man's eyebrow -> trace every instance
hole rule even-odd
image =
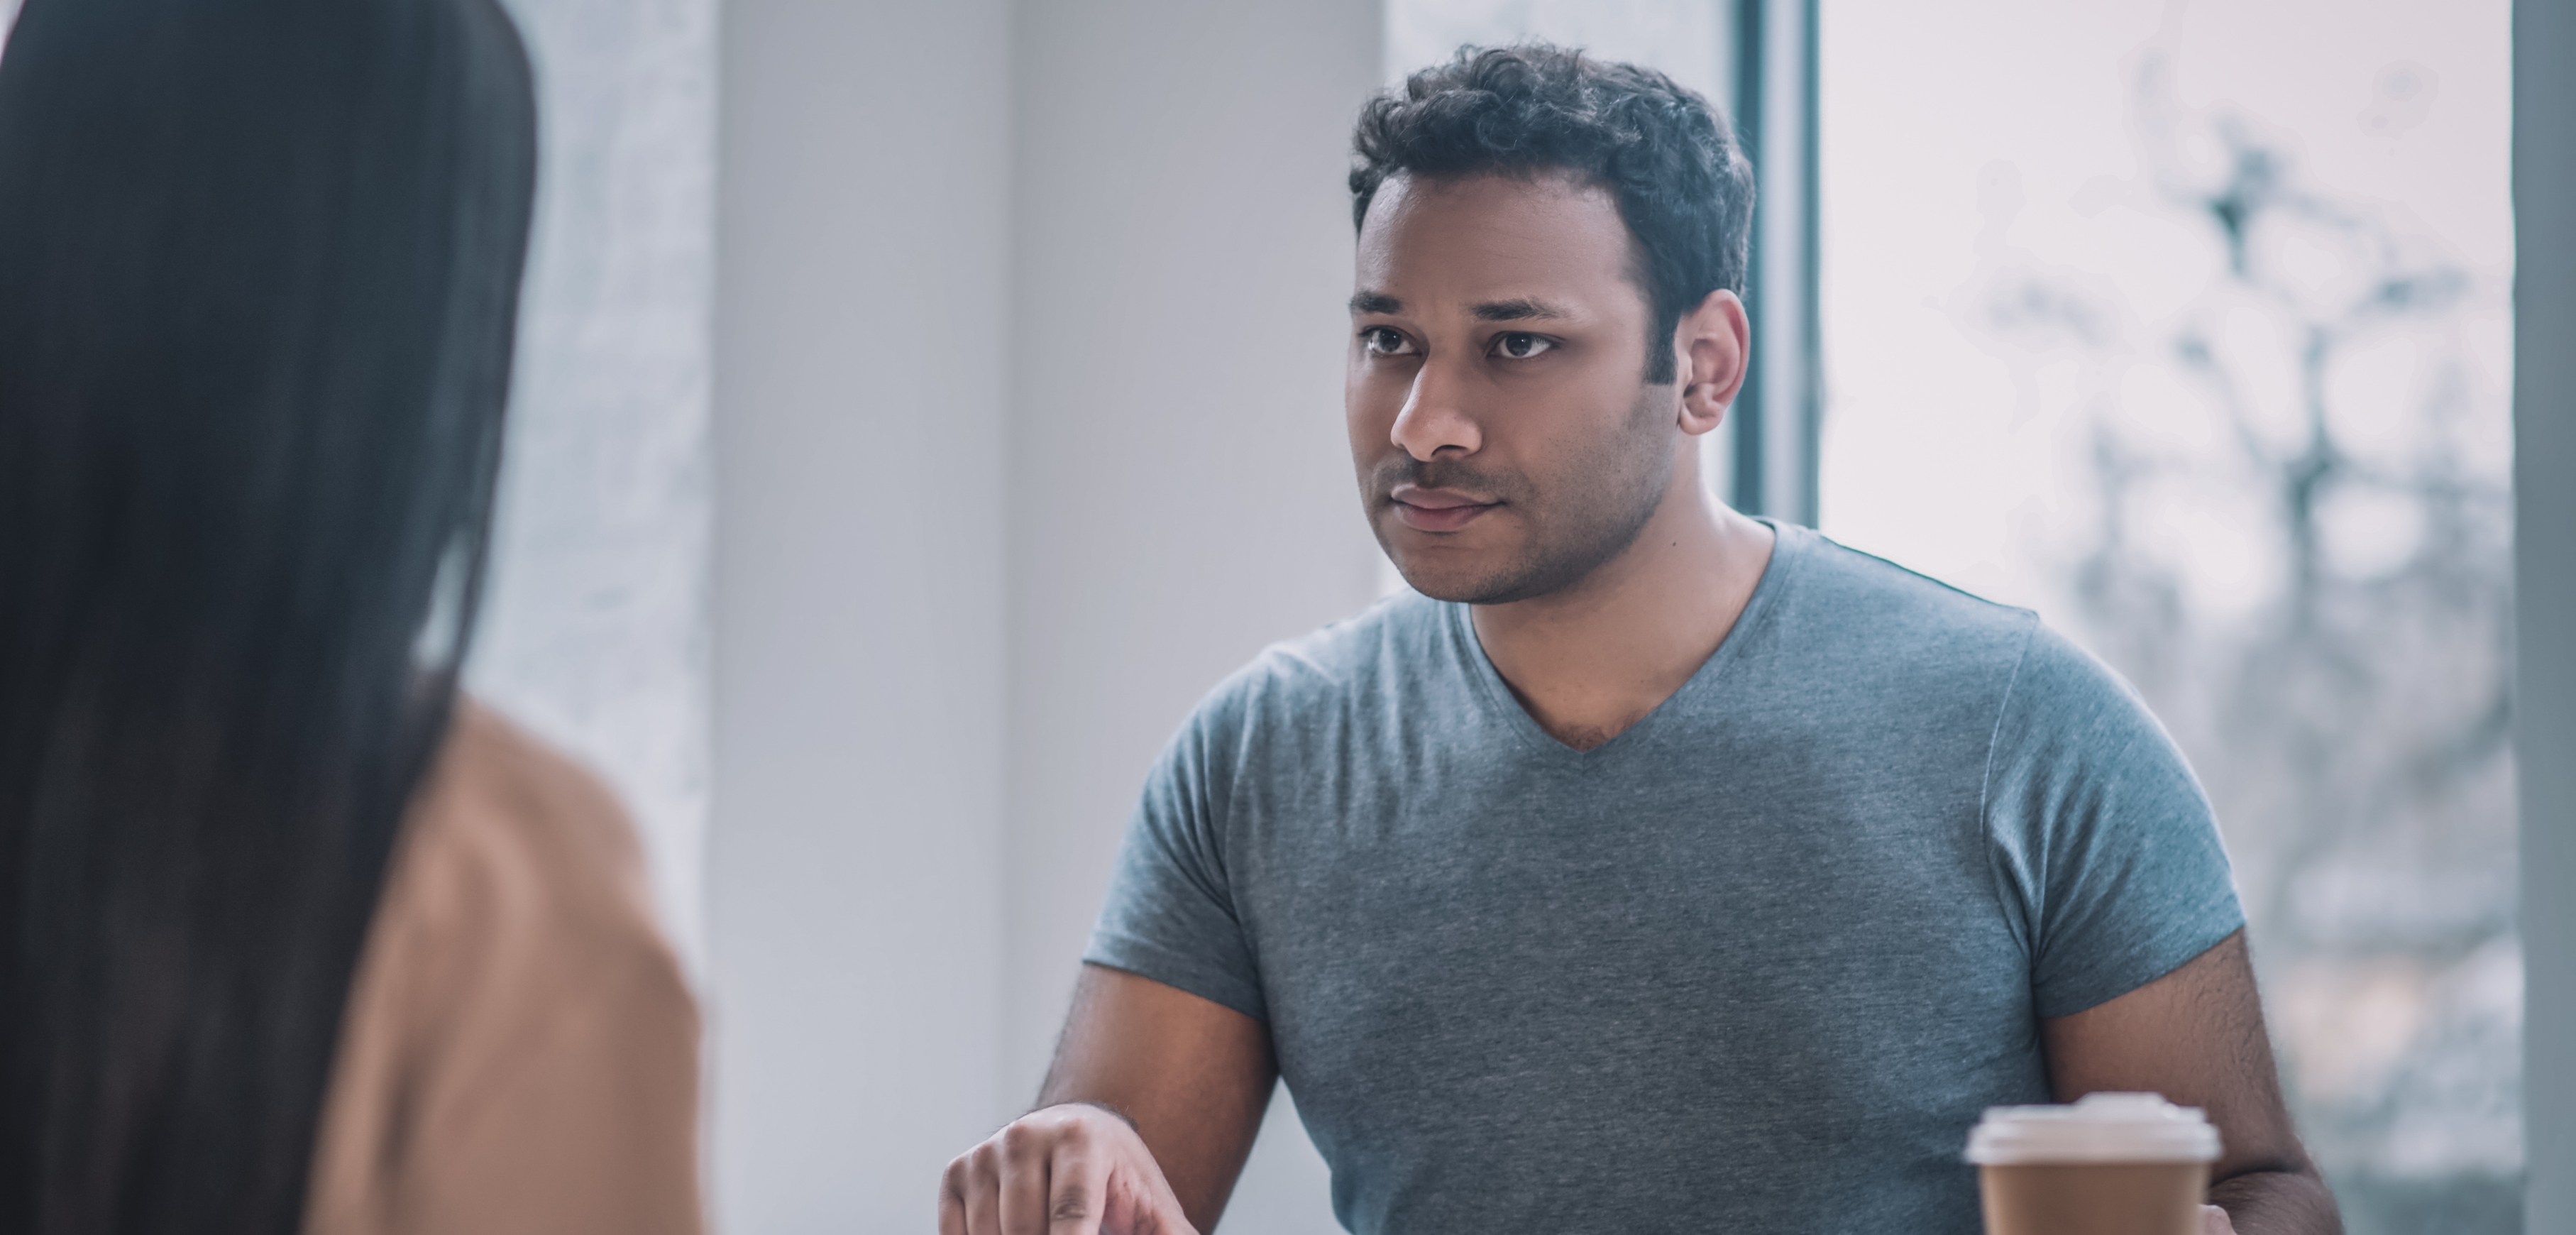
[[[1543,319],[1565,319],[1573,316],[1570,312],[1541,300],[1533,298],[1518,298],[1508,300],[1485,302],[1473,306],[1471,312],[1477,320],[1491,322]]]
[[[1349,310],[1356,315],[1366,314],[1393,315],[1400,314],[1403,308],[1402,301],[1390,295],[1372,290],[1364,290],[1354,294],[1349,300]]]

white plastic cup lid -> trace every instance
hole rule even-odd
[[[2155,1093],[2094,1093],[2071,1105],[1990,1107],[1969,1137],[1965,1160],[1979,1165],[2134,1163],[2202,1163],[2216,1160],[2221,1152],[2217,1130],[2206,1121],[2200,1109],[2174,1106]]]

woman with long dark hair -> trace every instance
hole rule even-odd
[[[633,834],[604,790],[456,692],[480,589],[534,174],[534,115],[526,54],[494,0],[28,0],[0,59],[0,1230],[37,1234],[694,1231],[695,1011],[645,907]]]

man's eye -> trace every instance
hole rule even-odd
[[[1362,339],[1367,350],[1371,355],[1388,356],[1408,354],[1413,350],[1409,340],[1397,330],[1384,327],[1375,327],[1362,331]]]
[[[1495,351],[1504,357],[1516,359],[1527,359],[1542,354],[1555,346],[1552,341],[1532,334],[1515,332],[1501,335],[1496,340]]]

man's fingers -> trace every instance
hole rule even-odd
[[[1198,1235],[1196,1230],[1165,1180],[1158,1173],[1145,1182],[1140,1203],[1141,1212],[1134,1226],[1138,1235]]]
[[[941,1195],[938,1208],[938,1235],[970,1235],[965,1209],[966,1185],[968,1174],[967,1157],[962,1156],[952,1161],[943,1174]]]
[[[1105,1162],[1093,1154],[1074,1153],[1061,1157],[1053,1164],[1048,1193],[1048,1235],[1098,1235],[1104,1219],[1107,1195]]]
[[[999,1187],[1001,1176],[1000,1150],[994,1140],[987,1140],[968,1153],[964,1193],[964,1205],[968,1235],[1003,1235],[999,1205]]]
[[[1048,1228],[1047,1212],[1052,1138],[1025,1122],[1013,1122],[996,1137],[1001,1145],[998,1187],[1000,1229],[1004,1235],[1046,1235]]]
[[[1147,1147],[1129,1126],[1096,1109],[1067,1107],[1037,1112],[1016,1121],[950,1164],[943,1178],[939,1235],[1100,1235],[1112,1229],[1124,1235],[1196,1235]]]

